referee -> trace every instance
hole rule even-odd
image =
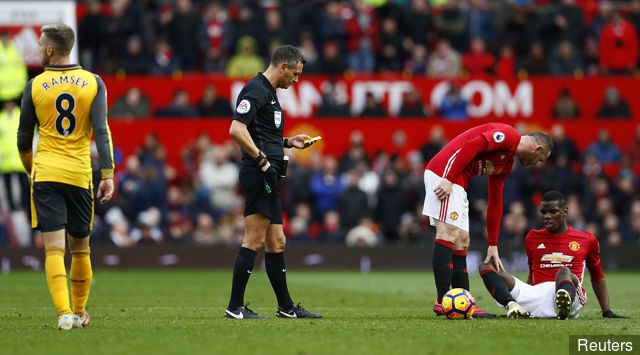
[[[266,271],[278,302],[276,318],[322,318],[320,314],[310,312],[293,302],[288,291],[284,258],[284,251],[286,240],[283,230],[282,200],[279,189],[279,176],[287,174],[283,168],[284,156],[283,148],[292,148],[305,149],[311,145],[310,136],[302,134],[287,138],[283,138],[284,124],[284,115],[276,94],[278,88],[286,89],[299,79],[305,61],[299,49],[289,45],[284,45],[274,50],[269,66],[264,73],[259,73],[244,86],[237,99],[237,105],[229,133],[241,147],[243,159],[239,175],[239,180],[246,197],[244,217],[245,231],[242,246],[235,259],[231,293],[229,304],[225,312],[225,318],[239,319],[252,318],[268,318],[250,310],[244,302],[244,294],[258,251],[264,247]]]

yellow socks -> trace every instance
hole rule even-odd
[[[71,287],[71,292],[73,304],[73,312],[81,317],[84,316],[85,308],[90,290],[92,278],[92,272],[90,256],[90,248],[71,251],[72,259],[70,271]]]
[[[67,276],[64,261],[65,250],[58,247],[47,247],[45,250],[45,272],[47,284],[55,307],[59,316],[72,313],[70,308],[68,287],[67,280]]]

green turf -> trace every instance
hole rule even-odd
[[[352,272],[289,272],[289,283],[294,299],[313,311],[323,313],[325,318],[318,320],[273,319],[276,303],[265,273],[257,270],[252,276],[246,294],[252,309],[271,318],[267,320],[223,320],[223,310],[227,304],[230,284],[230,271],[173,270],[95,271],[93,288],[88,307],[93,319],[91,327],[70,331],[56,331],[56,317],[44,280],[44,272],[20,271],[0,276],[0,353],[7,354],[333,354],[569,354],[569,335],[610,334],[640,334],[640,273],[610,273],[607,278],[612,307],[616,312],[634,317],[630,319],[601,319],[598,303],[589,285],[589,301],[579,320],[474,320],[452,321],[434,315],[431,310],[434,294],[432,272],[375,272],[367,274]],[[483,309],[499,312],[477,275],[471,275],[472,292]]]

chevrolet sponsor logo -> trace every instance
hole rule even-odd
[[[570,255],[564,255],[563,253],[559,252],[554,252],[550,254],[544,254],[541,259],[541,261],[545,261],[553,263],[568,263],[572,261],[574,257]]]

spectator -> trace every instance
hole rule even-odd
[[[468,19],[469,38],[481,38],[490,52],[491,51],[496,49],[496,30],[497,26],[494,14],[492,11],[492,2],[484,0],[469,0]]]
[[[557,45],[556,49],[552,55],[551,64],[551,74],[558,76],[574,76],[578,77],[582,75],[582,64],[583,62],[579,55],[575,50],[572,44],[568,41],[562,41]]]
[[[141,8],[135,3],[131,1],[110,1],[110,15],[107,19],[106,32],[107,46],[105,69],[107,73],[114,73],[119,66],[118,62],[123,53],[125,53],[127,41],[131,36],[140,35],[141,31],[140,24],[142,23],[141,18]]]
[[[170,13],[162,19],[166,21],[164,28],[169,42],[173,50],[174,60],[180,70],[187,72],[191,72],[198,69],[198,61],[206,51],[208,47],[208,41],[205,23],[192,6],[191,0],[176,0]]]
[[[207,72],[224,73],[227,65],[228,58],[224,46],[225,37],[229,35],[229,31],[231,26],[227,20],[228,14],[226,10],[219,1],[215,1],[208,4],[203,15],[203,19],[205,23],[208,42],[208,47],[204,61],[203,70]]]
[[[364,107],[359,115],[360,117],[381,118],[387,116],[386,112],[379,101],[375,96],[373,92],[367,92],[366,94]]]
[[[201,158],[199,173],[199,178],[203,185],[209,189],[211,202],[212,206],[219,211],[229,212],[240,205],[241,201],[236,192],[239,182],[238,177],[239,170],[238,166],[230,161],[230,146],[215,146],[204,152]]]
[[[605,96],[604,101],[601,105],[597,113],[597,117],[602,119],[617,118],[631,118],[632,116],[631,110],[628,104],[624,98],[620,96],[618,89],[614,86],[609,86],[605,92]]]
[[[578,105],[571,95],[570,90],[564,87],[561,91],[559,96],[554,105],[552,115],[554,118],[563,119],[575,119],[580,117],[580,111]]]
[[[312,173],[310,184],[311,190],[313,194],[315,202],[314,206],[314,210],[317,220],[321,220],[326,212],[337,209],[337,201],[344,187],[344,185],[338,173],[338,163],[335,157],[329,156],[323,159],[321,169]]]
[[[608,129],[604,128],[598,132],[597,140],[587,147],[585,154],[588,155],[593,155],[599,162],[603,164],[612,163],[616,163],[620,162],[621,158],[621,154],[620,150],[611,139],[610,133]]]
[[[18,47],[14,42],[9,33],[6,31],[0,31],[0,103],[10,100],[19,100],[21,96],[28,79],[29,79],[27,69],[21,53]]]
[[[0,115],[0,173],[2,176],[2,181],[0,184],[4,186],[4,196],[10,212],[15,213],[23,213],[29,210],[30,202],[30,190],[29,177],[26,173],[20,158],[20,154],[18,150],[18,143],[17,134],[20,121],[21,109],[11,100],[4,102]],[[0,211],[2,208],[2,200],[0,200]]]
[[[420,151],[422,155],[424,162],[428,162],[445,146],[447,142],[444,129],[441,125],[435,125],[430,129],[429,136],[429,141],[424,144],[420,147]]]
[[[522,63],[520,69],[525,71],[529,75],[546,75],[550,73],[550,65],[549,60],[545,54],[544,48],[541,42],[534,42],[531,46],[527,55],[523,58]]]
[[[397,172],[392,169],[386,169],[382,175],[382,182],[377,194],[377,207],[374,213],[375,219],[380,223],[380,227],[386,241],[389,242],[398,241],[399,237],[398,227],[400,224],[402,214],[409,209],[406,203],[405,195]]]
[[[437,14],[434,15],[434,26],[437,31],[447,43],[449,43],[458,52],[462,52],[468,46],[469,24],[467,14],[463,11],[460,0],[449,0],[441,7],[441,11]]]
[[[462,55],[462,61],[464,68],[471,77],[484,76],[493,73],[495,65],[495,59],[493,55],[486,50],[486,44],[482,38],[476,37],[471,40],[470,50]]]
[[[610,20],[603,26],[599,37],[600,59],[600,67],[603,72],[609,74],[631,74],[635,70],[638,59],[638,38],[636,30],[631,22],[625,20],[619,11],[614,11],[611,15]]]
[[[200,101],[197,106],[198,111],[200,116],[205,117],[222,117],[227,118],[232,117],[233,113],[229,102],[228,101],[217,96],[217,88],[213,85],[206,85],[203,91],[203,95]]]
[[[428,62],[427,55],[427,49],[425,45],[419,44],[414,44],[411,49],[411,53],[409,58],[404,65],[404,71],[413,74],[411,75],[422,76],[426,75],[427,71]]]
[[[460,88],[458,84],[451,84],[447,92],[438,106],[438,110],[439,116],[449,121],[460,121],[468,119],[467,102],[461,95]]]
[[[229,60],[226,72],[228,77],[233,78],[246,78],[254,76],[265,68],[265,63],[261,56],[257,54],[257,44],[255,38],[248,36],[243,36],[238,41],[235,55]]]
[[[350,115],[350,112],[348,104],[348,97],[346,91],[346,85],[342,82],[331,80],[325,82],[320,86],[323,93],[322,101],[316,113],[317,117],[346,117]]]
[[[189,94],[186,90],[182,89],[178,89],[174,94],[172,102],[167,106],[160,109],[155,112],[155,116],[160,117],[197,117],[199,114],[198,110],[190,104]]]
[[[429,76],[438,77],[456,77],[460,74],[461,68],[461,61],[460,56],[451,46],[447,40],[441,39],[437,44],[435,50],[429,55],[427,72]]]
[[[403,94],[403,99],[398,116],[401,117],[423,118],[428,116],[428,110],[426,106],[423,102],[420,92],[414,89]]]
[[[372,220],[368,218],[366,218],[357,226],[349,230],[346,235],[345,240],[346,246],[351,247],[371,247],[375,246],[379,244],[380,239],[376,232],[378,228]]]
[[[566,136],[564,127],[560,124],[554,124],[551,128],[551,136],[554,143],[554,149],[551,154],[549,158],[550,161],[556,161],[557,157],[561,156],[565,156],[567,159],[569,164],[572,165],[581,161],[582,160],[581,155],[574,141],[570,138]]]
[[[153,57],[151,64],[151,73],[154,75],[170,75],[179,69],[177,64],[173,57],[174,57],[173,51],[171,47],[167,41],[163,38],[158,38],[156,42]]]
[[[340,216],[341,225],[345,230],[349,230],[359,224],[359,223],[362,218],[370,216],[367,194],[358,187],[359,173],[354,167],[346,173],[346,185],[338,197],[337,206],[337,211]]]
[[[399,25],[396,19],[391,17],[381,19],[381,28],[379,42],[379,49],[377,59],[377,69],[379,72],[392,71],[401,71],[403,68],[406,54],[403,45],[403,38],[398,29]]]
[[[304,68],[304,72],[307,74],[317,74],[321,73],[321,61],[320,54],[313,39],[313,35],[309,32],[305,32],[301,34],[300,47],[302,54],[306,61]]]
[[[341,54],[339,46],[337,42],[333,41],[325,42],[322,48],[322,56],[320,68],[321,68],[321,72],[327,75],[342,75],[349,68],[345,59]]]
[[[433,43],[433,36],[430,35],[433,33],[433,20],[431,11],[427,0],[412,0],[410,2],[408,10],[405,17],[405,22],[407,29],[405,33],[409,36],[414,48],[417,46],[421,46],[425,48],[425,55],[426,53],[426,48],[431,47]]]
[[[625,155],[629,157],[633,165],[634,164],[640,164],[640,123],[636,127],[635,137],[631,140],[627,146],[625,151]]]
[[[142,92],[139,87],[133,86],[123,96],[116,100],[116,101],[109,110],[109,116],[117,118],[143,118],[150,117],[150,104],[149,100]]]
[[[86,69],[95,72],[104,72],[105,68],[105,61],[107,46],[109,40],[107,36],[107,28],[108,18],[102,13],[100,0],[88,0],[86,6],[87,12],[78,23],[78,47],[81,65]]]
[[[323,217],[323,221],[320,232],[319,241],[323,243],[344,244],[345,240],[345,234],[344,230],[341,225],[341,216],[334,209],[325,213]]]
[[[502,78],[511,78],[515,73],[515,58],[513,50],[511,46],[507,45],[503,45],[500,49],[500,53],[496,64],[495,73],[497,77]]]
[[[149,73],[149,69],[150,59],[144,51],[143,45],[141,39],[138,35],[132,35],[127,41],[126,50],[122,55],[120,59],[118,72],[122,72],[123,74],[134,75],[144,75]]]
[[[364,148],[364,136],[361,131],[357,130],[351,131],[349,142],[350,140],[350,145],[340,159],[339,166],[339,172],[344,173],[353,169],[357,168],[359,163],[362,162],[369,166],[370,161],[367,153]]]
[[[347,55],[350,69],[358,73],[362,73],[373,72],[376,67],[375,54],[378,50],[379,30],[379,26],[374,7],[366,3],[365,0],[354,0],[353,5],[354,13],[345,21],[347,33]]]

